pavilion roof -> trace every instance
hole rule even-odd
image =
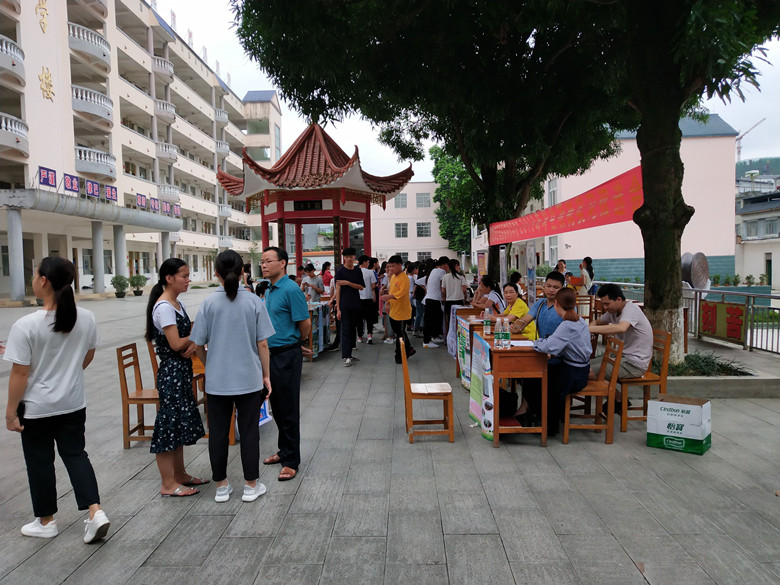
[[[250,196],[265,190],[309,190],[323,188],[344,188],[385,196],[389,201],[407,184],[414,174],[411,165],[398,173],[387,176],[376,176],[362,170],[357,145],[351,158],[317,123],[311,123],[278,161],[271,168],[263,167],[250,157],[245,148],[243,152],[244,180],[219,170],[218,179],[224,189],[234,196]]]

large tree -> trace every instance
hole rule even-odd
[[[433,199],[439,204],[436,213],[439,224],[440,235],[447,240],[450,250],[471,252],[471,218],[476,216],[472,203],[484,201],[478,188],[466,170],[459,158],[445,153],[440,146],[432,146],[429,151],[433,164],[432,176],[438,186]]]
[[[427,1],[385,0],[282,3],[271,0],[233,0],[240,39],[249,55],[258,61],[293,107],[316,120],[334,120],[356,111],[381,127],[381,137],[404,158],[421,158],[421,139],[437,139],[448,153],[459,156],[493,215],[490,222],[520,216],[534,189],[550,174],[563,176],[585,170],[594,158],[611,155],[615,130],[638,127],[637,142],[642,158],[645,201],[634,217],[643,234],[646,260],[646,306],[654,325],[670,329],[680,340],[680,237],[694,210],[683,202],[679,117],[705,94],[730,95],[743,81],[756,82],[750,55],[756,46],[778,31],[780,3],[773,0],[635,0]]]

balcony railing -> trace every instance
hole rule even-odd
[[[173,103],[163,100],[157,99],[155,102],[155,114],[161,119],[169,123],[173,123],[176,118],[176,108]]]
[[[174,67],[172,62],[166,59],[157,56],[153,56],[152,63],[152,67],[154,72],[160,75],[170,78],[170,81],[173,81],[174,73]]]
[[[111,49],[110,45],[103,36],[93,30],[75,23],[68,22],[69,44],[71,48],[81,53],[94,57],[99,61],[93,61],[92,64],[100,64],[101,68],[105,70],[110,70],[110,65],[111,61],[110,57]]]
[[[20,88],[25,86],[24,52],[17,43],[4,36],[0,35],[0,78]]]
[[[180,191],[178,187],[174,185],[171,185],[164,183],[158,185],[158,196],[161,200],[172,203],[180,203]]]
[[[96,117],[109,122],[113,125],[113,101],[106,95],[97,91],[84,87],[76,85],[72,85],[72,95],[73,109],[80,112]]]
[[[0,113],[0,150],[7,148],[11,148],[17,150],[25,155],[29,155],[28,130],[28,125],[22,120],[8,114]]]
[[[177,243],[181,241],[181,232],[170,232],[169,237],[169,242],[172,243]]]
[[[175,161],[178,159],[178,147],[175,145],[167,143],[159,143],[158,141],[156,150],[157,156],[161,159]]]
[[[230,152],[230,146],[228,142],[224,141],[216,140],[216,153],[221,156],[227,156]]]
[[[218,238],[218,246],[221,248],[232,248],[233,244],[232,237],[228,236],[220,235]]]
[[[218,204],[218,216],[224,218],[229,218],[232,214],[232,206],[225,204]]]
[[[215,119],[218,125],[223,126],[227,124],[229,120],[228,114],[226,110],[218,108],[215,108]]]
[[[75,152],[76,158],[75,162],[76,170],[85,173],[110,177],[116,177],[116,159],[112,154],[96,149],[79,146],[75,146]]]

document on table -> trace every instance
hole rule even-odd
[[[533,341],[527,340],[512,340],[510,345],[517,347],[532,347],[533,345]]]

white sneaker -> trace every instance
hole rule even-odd
[[[423,347],[426,348],[437,348],[440,346],[432,341],[427,344],[423,344]]]
[[[110,526],[110,522],[103,510],[98,510],[92,520],[85,520],[84,542],[88,544],[95,542],[106,536]]]
[[[353,359],[351,358],[345,358],[344,367],[351,367],[353,364]]]
[[[229,483],[225,486],[221,487],[217,487],[215,495],[215,502],[221,503],[228,501],[231,494],[232,494],[233,490],[232,486]]]
[[[384,340],[385,345],[386,344],[394,344],[395,342],[395,338],[388,338]]]
[[[445,342],[444,338],[440,336],[433,339],[432,340],[433,342],[438,344],[442,344]]]
[[[357,337],[357,343],[363,343],[363,338],[361,337]]]
[[[247,502],[251,502],[255,500],[260,496],[266,493],[266,486],[258,481],[255,487],[251,487],[245,484],[242,497],[242,501]]]
[[[58,535],[58,529],[56,524],[56,520],[53,520],[49,523],[45,525],[41,524],[40,518],[36,517],[34,521],[23,526],[21,530],[22,535],[31,537],[48,538],[52,538]]]

